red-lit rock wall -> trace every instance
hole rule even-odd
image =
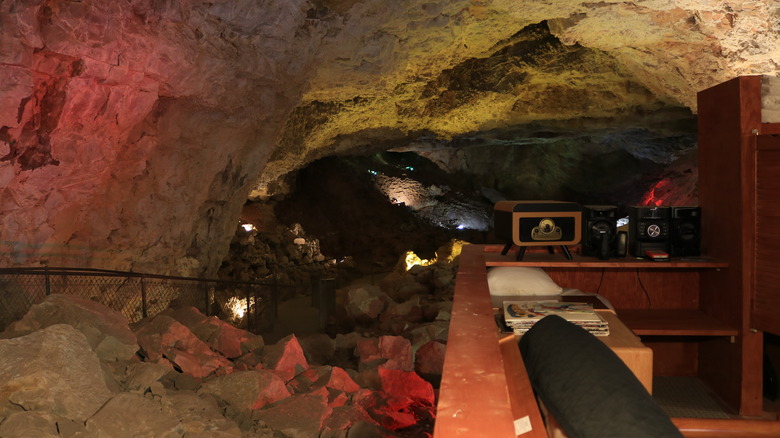
[[[0,265],[34,265],[45,262],[52,266],[83,266],[190,274],[215,270],[224,255],[247,196],[247,182],[260,172],[285,117],[297,99],[297,92],[305,72],[289,70],[288,60],[296,52],[294,34],[302,19],[302,12],[295,2],[278,3],[275,9],[251,12],[249,1],[218,5],[184,1],[158,2],[136,1],[41,1],[3,1],[0,10]]]

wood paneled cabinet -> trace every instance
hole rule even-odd
[[[777,281],[780,270],[780,240],[778,236],[779,224],[780,176],[778,162],[780,155],[780,123],[772,123],[762,120],[762,83],[766,78],[744,75],[698,93],[699,202],[702,209],[702,251],[728,263],[728,269],[701,273],[701,308],[710,315],[738,329],[738,334],[732,343],[726,340],[702,343],[699,355],[699,375],[728,402],[739,409],[740,414],[748,416],[761,415],[762,409],[763,331],[780,334],[780,313],[776,311],[780,294]]]

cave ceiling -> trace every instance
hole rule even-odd
[[[255,1],[123,0],[119,1],[7,0],[0,3],[0,259],[4,265],[62,264],[185,274],[214,274],[227,249],[246,199],[262,199],[286,189],[285,176],[325,156],[411,150],[458,171],[484,160],[479,172],[487,173],[488,159],[474,151],[487,148],[572,148],[566,139],[583,138],[594,148],[603,147],[605,138],[634,148],[630,153],[662,165],[695,130],[696,92],[741,74],[777,74],[780,61],[780,4],[765,1],[655,0],[585,2],[533,0],[405,1],[389,3],[381,1]],[[663,138],[669,149],[644,148],[634,139]]]

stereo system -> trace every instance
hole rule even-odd
[[[701,255],[701,208],[696,206],[633,206],[629,208],[627,232],[618,229],[618,208],[613,205],[589,205],[581,206],[577,203],[553,201],[500,201],[494,205],[494,226],[496,237],[506,243],[501,254],[506,254],[513,245],[518,247],[517,260],[522,258],[527,246],[546,246],[551,253],[554,246],[560,246],[567,258],[572,258],[567,246],[581,244],[581,254],[605,260],[614,257],[624,257],[628,254],[635,257],[646,257],[656,260],[666,260],[670,257],[696,257]]]
[[[701,207],[685,206],[631,207],[629,213],[629,254],[638,257],[645,257],[648,251],[662,251],[673,257],[682,257],[699,256],[701,252]]]
[[[671,207],[631,207],[629,211],[629,251],[632,256],[639,257],[644,257],[647,251],[658,251],[669,253],[670,249],[671,223]]]
[[[582,237],[582,255],[587,256],[597,257],[604,260],[614,257],[625,257],[627,249],[627,233],[624,231],[617,231],[618,210],[616,206],[606,205],[585,205],[582,210],[583,217],[582,222],[583,226]]]

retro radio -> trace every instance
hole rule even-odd
[[[494,229],[497,238],[502,240],[506,243],[501,254],[506,254],[513,245],[518,246],[517,260],[523,257],[526,247],[533,246],[547,246],[551,251],[554,246],[560,246],[567,258],[572,258],[567,246],[579,244],[581,237],[581,221],[582,211],[580,205],[572,202],[550,201],[498,201],[494,207]]]

